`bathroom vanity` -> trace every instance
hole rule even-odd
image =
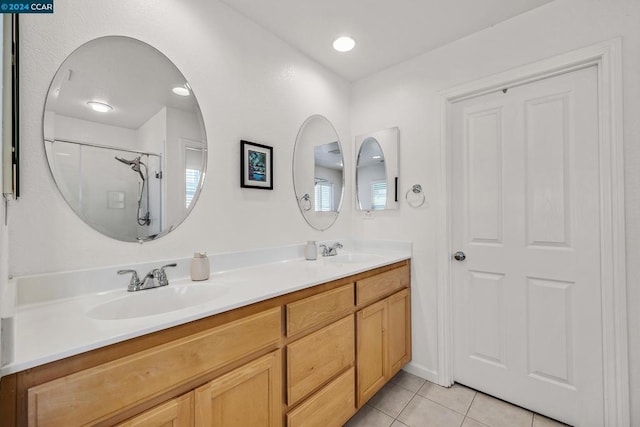
[[[355,273],[208,316],[12,373],[3,377],[0,383],[0,406],[4,425],[55,426],[89,425],[162,426],[340,426],[411,359],[410,289],[410,259],[404,259],[370,269],[357,268]],[[301,261],[301,268],[348,270],[348,263],[337,267]]]

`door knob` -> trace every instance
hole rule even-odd
[[[456,260],[461,262],[465,260],[466,258],[466,257],[465,253],[461,251],[458,251],[454,253],[453,258]]]

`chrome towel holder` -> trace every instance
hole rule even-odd
[[[306,193],[298,199],[298,203],[300,207],[303,211],[307,211],[311,210],[311,205],[310,194]]]
[[[420,184],[414,184],[412,188],[408,190],[405,196],[408,204],[412,207],[417,208],[422,206],[426,202],[426,197],[424,193]]]

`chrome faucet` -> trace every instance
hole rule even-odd
[[[131,273],[131,278],[129,282],[127,290],[131,292],[150,289],[165,286],[169,284],[166,273],[164,269],[168,267],[176,267],[177,263],[174,263],[165,265],[160,268],[156,268],[147,273],[144,278],[140,281],[136,270],[128,269],[118,271],[117,274],[126,274]]]
[[[321,255],[324,257],[331,256],[335,256],[338,254],[336,249],[343,248],[343,245],[339,242],[337,242],[332,245],[328,246],[324,244],[318,245],[321,250]]]

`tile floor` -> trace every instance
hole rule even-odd
[[[348,421],[345,427],[493,427],[567,427],[566,425],[476,391],[458,384],[450,388],[441,387],[405,372],[401,371]]]

